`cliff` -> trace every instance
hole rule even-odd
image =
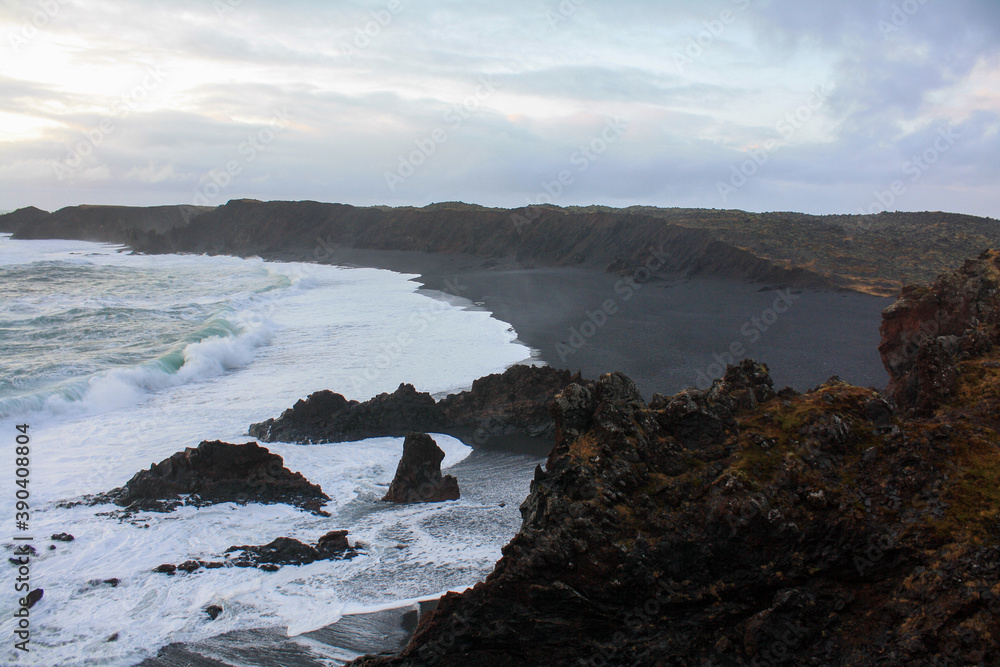
[[[29,226],[48,218],[51,214],[46,211],[30,206],[6,214],[0,215],[0,233],[14,233],[23,225]]]
[[[140,252],[176,252],[297,257],[308,260],[323,255],[330,246],[378,250],[397,250],[461,254],[504,265],[580,266],[629,272],[657,259],[655,272],[670,276],[705,275],[819,287],[831,287],[831,282],[803,269],[780,267],[740,249],[716,240],[710,232],[673,225],[652,217],[617,213],[571,213],[554,207],[508,210],[468,206],[439,206],[424,208],[359,208],[347,205],[312,202],[261,202],[253,200],[235,200],[202,215],[187,226],[128,240]]]
[[[1000,305],[996,289],[959,290],[959,299],[944,298],[949,285],[986,285],[996,265],[996,253],[989,253],[926,289],[906,292],[944,307],[943,320],[974,325],[976,346],[953,358],[954,383],[920,413],[835,378],[804,394],[774,390],[766,366],[746,359],[705,391],[689,390],[645,404],[629,378],[617,373],[568,385],[551,404],[557,442],[521,507],[523,524],[488,578],[463,594],[448,594],[423,618],[407,647],[399,654],[358,658],[353,667],[420,665],[823,665],[998,664],[1000,656],[1000,417],[1000,334],[982,321]],[[898,344],[901,312],[917,312],[902,306],[887,309],[882,348],[889,354]],[[925,375],[924,357],[916,355],[913,367]],[[916,383],[917,402],[926,385]]]
[[[803,287],[844,288],[882,296],[894,296],[906,282],[929,281],[941,271],[1000,243],[1000,222],[988,218],[937,212],[814,216],[788,212],[752,213],[736,210],[664,208],[637,206],[621,209],[600,206],[563,208],[545,205],[509,210],[450,202],[420,208],[361,207],[313,202],[269,202],[234,200],[221,207],[169,206],[164,207],[76,206],[40,216],[19,211],[0,217],[0,230],[16,231],[17,238],[72,238],[127,244],[143,253],[184,252],[249,255],[310,261],[330,258],[331,249],[398,250],[463,254],[479,260],[485,266],[580,266],[629,273],[654,258],[665,258],[657,270],[663,276],[713,276]]]
[[[136,236],[151,233],[164,233],[174,228],[187,225],[191,220],[212,208],[182,205],[174,206],[140,207],[80,205],[61,209],[53,213],[46,213],[37,209],[21,209],[5,216],[0,216],[0,228],[8,224],[16,239],[74,239],[99,242],[130,244]]]

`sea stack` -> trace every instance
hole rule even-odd
[[[440,466],[445,454],[431,437],[424,433],[408,433],[404,440],[402,457],[399,463],[393,480],[387,493],[382,500],[397,503],[439,502],[459,499],[460,491],[456,478],[450,475],[442,476]]]

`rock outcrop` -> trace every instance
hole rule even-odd
[[[549,411],[550,402],[568,384],[582,379],[567,370],[543,366],[513,365],[501,374],[492,374],[475,380],[470,390],[450,395],[439,402],[447,424],[443,433],[456,434],[464,427],[472,432],[470,445],[475,447],[512,436],[525,436],[553,441],[555,434],[555,424]]]
[[[267,571],[275,571],[283,565],[300,565],[307,564],[320,560],[332,560],[351,559],[358,555],[356,548],[351,545],[347,538],[348,530],[331,531],[319,538],[315,547],[289,537],[280,537],[265,545],[245,545],[229,547],[224,553],[224,561],[189,560],[177,565],[167,563],[159,566],[152,571],[173,576],[178,570],[189,574],[203,569],[212,569],[226,567],[254,567]]]
[[[392,393],[382,393],[365,402],[349,401],[343,396],[328,390],[313,393],[308,398],[298,401],[278,418],[249,426],[249,435],[265,442],[291,442],[303,444],[354,441],[374,437],[401,437],[412,430],[437,431],[446,426],[446,420],[439,406],[429,394],[416,391],[412,384],[402,384]]]
[[[93,502],[112,502],[131,511],[171,511],[182,505],[200,506],[225,502],[248,503],[287,503],[321,515],[321,507],[329,498],[318,485],[312,484],[303,476],[284,467],[282,458],[254,442],[243,444],[231,444],[218,441],[204,441],[195,448],[188,448],[134,475],[124,486],[93,498]]]
[[[929,414],[943,401],[953,394],[958,377],[957,365],[960,361],[978,356],[989,351],[1000,339],[1000,251],[986,251],[977,259],[967,261],[958,271],[942,274],[932,286],[908,286],[903,289],[899,299],[884,311],[879,350],[890,379],[887,393],[901,409],[923,415]]]
[[[351,441],[374,437],[402,437],[410,431],[444,433],[458,437],[474,448],[499,443],[508,438],[534,438],[551,442],[555,431],[554,422],[547,409],[551,400],[566,385],[580,378],[567,371],[544,366],[514,365],[501,374],[493,374],[476,380],[470,390],[450,395],[437,403],[428,393],[417,392],[412,385],[402,383],[394,393],[382,393],[365,402],[349,401],[341,395],[328,390],[319,391],[298,402],[280,416],[249,426],[249,435],[265,442],[292,442],[306,444]]]
[[[456,478],[450,475],[442,476],[440,465],[445,455],[429,435],[422,433],[411,433],[406,435],[403,446],[403,452],[387,494],[381,500],[401,504],[428,502],[439,502],[459,499],[460,491]]]
[[[926,403],[921,392],[935,388],[918,382],[911,401],[931,412],[901,414],[877,392],[832,380],[804,394],[774,390],[765,366],[746,359],[708,389],[655,398],[646,406],[631,380],[617,372],[567,386],[552,404],[558,439],[544,469],[540,465],[521,509],[523,524],[486,580],[462,594],[449,593],[422,619],[408,646],[398,655],[359,658],[353,667],[491,665],[827,665],[998,664],[1000,656],[1000,350],[981,345],[953,358],[954,380],[949,391]],[[989,322],[999,301],[976,264],[967,284],[976,285],[975,328]],[[921,295],[934,303],[947,279]]]
[[[236,554],[229,563],[239,567],[259,566],[263,564],[282,565],[298,565],[307,564],[320,560],[337,560],[357,557],[357,552],[347,539],[347,531],[340,531],[332,531],[320,537],[315,547],[287,537],[281,537],[264,546],[234,546],[227,549],[226,554]]]

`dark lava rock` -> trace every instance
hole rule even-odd
[[[71,542],[75,539],[72,534],[64,533],[57,534],[51,535],[51,539],[55,541]]]
[[[256,566],[267,571],[273,571],[278,568],[263,567],[267,565],[298,565],[307,564],[320,560],[331,560],[348,559],[357,556],[357,550],[351,546],[346,537],[348,531],[331,531],[320,538],[316,547],[311,546],[287,537],[280,537],[263,546],[234,546],[227,549],[225,553],[233,553],[237,555],[229,562],[238,567]]]
[[[152,571],[154,572],[167,574],[172,575],[176,572],[177,568],[174,564],[161,564]]]
[[[41,588],[36,588],[27,594],[24,599],[25,604],[22,605],[30,609],[39,601],[41,600],[44,594],[44,590]]]
[[[441,432],[458,435],[465,435],[455,429],[468,428],[474,431],[469,446],[478,447],[511,436],[524,436],[552,441],[555,436],[555,424],[548,409],[554,397],[570,383],[581,381],[580,374],[572,375],[569,370],[540,366],[514,365],[501,374],[492,374],[475,380],[470,390],[450,395],[439,402],[449,426]],[[414,428],[413,431],[430,430]]]
[[[353,549],[347,538],[348,531],[343,530],[331,531],[319,538],[317,545],[317,550],[321,557],[336,558]]]
[[[521,509],[522,524],[489,577],[464,593],[446,593],[434,610],[422,616],[411,640],[399,654],[359,657],[353,667],[652,665],[861,665],[1000,664],[1000,516],[995,491],[1000,485],[1000,370],[982,363],[1000,361],[1000,348],[990,349],[979,336],[963,333],[958,339],[929,342],[953,357],[954,378],[948,392],[919,378],[921,361],[913,355],[914,385],[896,374],[897,401],[932,413],[900,415],[874,390],[851,386],[834,378],[806,394],[776,396],[765,366],[749,360],[731,368],[705,392],[684,392],[644,404],[632,381],[617,372],[567,386],[552,403],[557,439],[544,469],[539,467]],[[990,322],[1000,296],[971,277],[977,322]],[[925,291],[920,298],[937,303],[939,298]]]
[[[195,571],[201,568],[200,562],[192,560],[188,560],[178,565],[176,569],[186,572],[190,573]]]
[[[135,475],[122,487],[94,498],[93,502],[111,502],[135,511],[170,511],[184,504],[201,506],[229,502],[287,503],[322,515],[321,506],[329,499],[319,486],[311,483],[303,476],[284,467],[282,458],[255,443],[232,444],[215,441],[204,441],[195,448],[187,448]]]
[[[494,374],[477,379],[470,390],[450,395],[436,403],[428,393],[417,392],[411,384],[401,384],[393,394],[383,393],[363,403],[348,400],[341,395],[328,390],[317,392],[298,402],[278,418],[251,425],[248,432],[264,442],[280,441],[306,444],[351,441],[374,437],[401,437],[410,432],[438,432],[454,435],[474,447],[522,438],[552,441],[556,429],[548,409],[553,397],[569,383],[581,379],[568,371],[544,367],[516,365],[499,374]]]
[[[298,402],[278,418],[249,426],[250,435],[266,442],[280,441],[306,443],[353,441],[374,437],[400,437],[413,430],[438,431],[446,425],[443,413],[432,397],[428,393],[418,392],[409,384],[401,384],[393,394],[382,393],[363,403],[347,400],[341,395],[328,390],[317,392]]]
[[[382,500],[398,503],[436,502],[459,499],[460,495],[457,479],[450,475],[442,477],[440,465],[445,455],[429,435],[421,433],[411,433],[406,435],[403,446],[403,452],[393,480],[387,493]]]
[[[891,377],[887,392],[903,412],[910,410],[919,415],[928,415],[943,401],[952,395],[958,378],[957,363],[989,352],[1000,340],[1000,252],[990,249],[976,259],[967,261],[958,271],[942,274],[932,286],[905,286],[898,300],[884,310],[879,349],[885,367]]]
[[[222,606],[214,605],[210,605],[204,609],[205,613],[208,615],[211,620],[215,620],[222,614],[223,610]]]

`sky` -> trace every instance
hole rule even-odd
[[[533,204],[689,207],[827,213],[939,210],[1000,218],[1000,2],[993,0],[836,1],[760,0],[641,1],[637,0],[282,0],[0,0],[0,211],[31,205],[50,210],[76,204],[222,204],[231,199],[312,200],[360,205],[418,205],[455,200],[508,208]]]

